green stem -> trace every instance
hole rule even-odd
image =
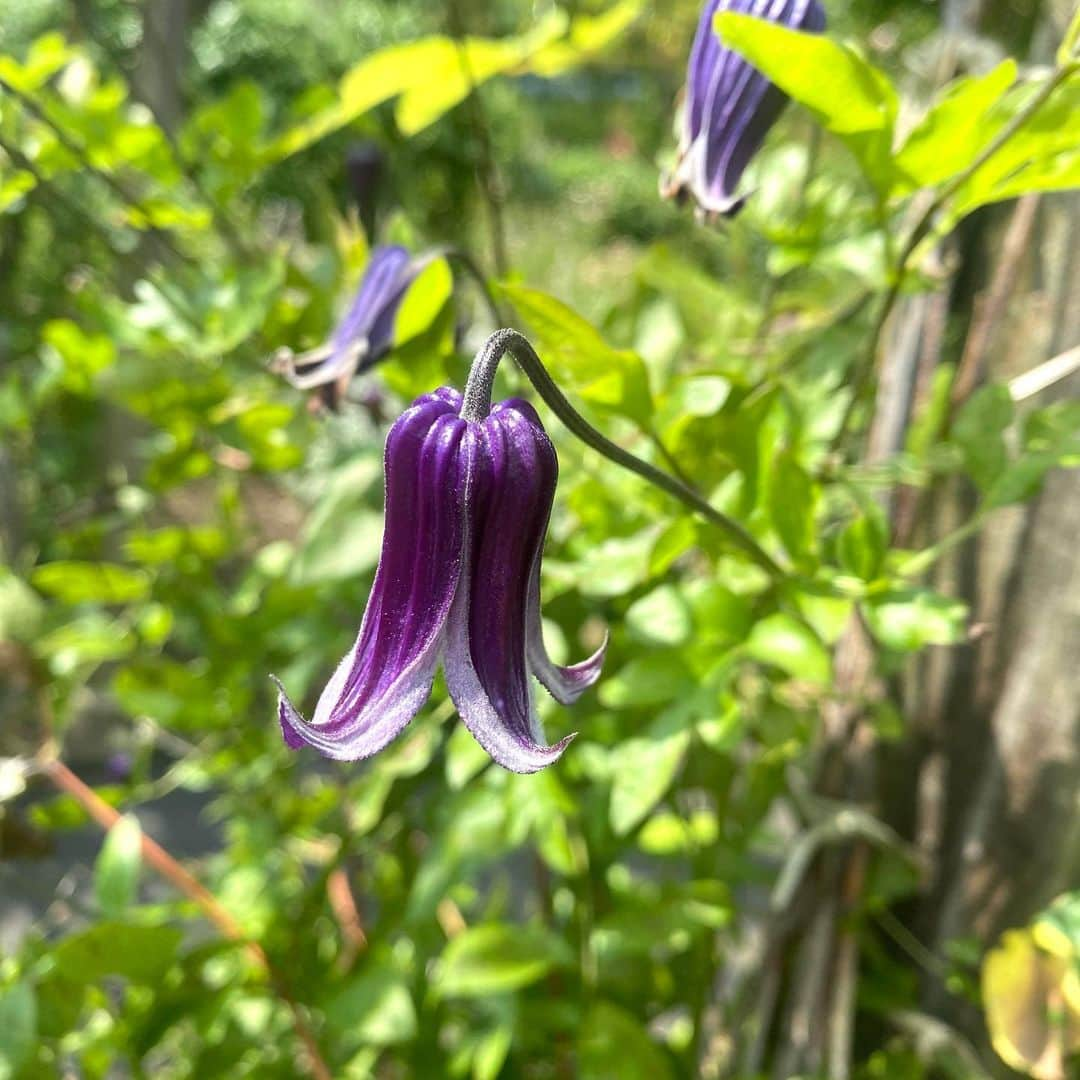
[[[899,575],[903,577],[917,577],[926,571],[941,557],[949,551],[981,530],[988,515],[986,510],[979,510],[968,522],[948,534],[936,543],[906,559],[898,568]]]
[[[725,533],[730,541],[777,582],[785,580],[785,571],[740,524],[716,509],[697,492],[682,481],[635,456],[609,440],[594,428],[575,410],[548,373],[536,352],[524,336],[512,329],[501,329],[489,337],[476,356],[466,384],[461,417],[474,423],[483,419],[489,411],[495,373],[502,357],[509,352],[542,399],[569,431],[588,446],[618,465],[634,473],[678,500]]]
[[[467,252],[461,249],[452,247],[444,247],[436,250],[450,262],[456,262],[477,285],[481,293],[493,324],[497,327],[503,325],[506,321],[500,307],[487,278],[474,258]]]
[[[651,426],[643,430],[671,471],[686,487],[696,491],[696,485],[681,466],[678,461],[662,440],[658,432]]]

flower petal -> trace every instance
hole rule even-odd
[[[676,169],[662,184],[662,195],[677,196],[688,190],[703,211],[730,216],[736,213],[746,199],[734,193],[744,171],[783,109],[788,98],[759,71],[717,39],[712,22],[720,10],[750,15],[802,31],[821,32],[825,25],[825,13],[818,0],[709,0],[702,13],[689,60],[683,130]]]
[[[305,721],[282,691],[278,712],[287,744],[294,747],[307,743],[337,760],[356,760],[379,751],[398,734],[426,701],[442,650],[447,621],[462,570],[465,535],[464,501],[466,479],[460,445],[469,425],[456,416],[461,396],[445,390],[419,398],[391,428],[386,445],[386,521],[380,562],[357,641],[322,692],[312,722]]]
[[[548,747],[534,704],[526,650],[526,626],[531,574],[545,533],[557,475],[556,455],[533,409],[525,402],[513,400],[497,405],[483,422],[472,425],[466,439],[470,475],[467,512],[467,561],[448,621],[445,664],[448,689],[461,717],[474,736],[499,764],[515,772],[534,772],[558,759],[570,738]]]
[[[289,381],[300,390],[326,384],[370,367],[389,351],[393,338],[393,325],[399,305],[417,270],[404,246],[388,245],[373,250],[357,292],[348,310],[337,326],[327,345],[297,358],[297,364],[306,370],[288,372]]]
[[[536,584],[530,588],[530,594],[526,630],[526,646],[528,663],[532,673],[557,702],[563,705],[572,705],[600,676],[608,642],[607,633],[599,648],[589,658],[569,666],[558,666],[550,660],[543,640],[539,601],[539,563],[535,578]]]

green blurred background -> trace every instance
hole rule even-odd
[[[897,293],[886,333],[874,324],[910,224],[1026,99],[989,86],[919,129],[929,104],[1014,56],[1033,85],[1048,77],[1072,6],[1045,2],[827,2],[831,37],[854,42],[901,94],[878,165],[832,114],[791,106],[743,182],[753,197],[736,221],[706,226],[656,194],[675,157],[675,111],[699,4],[226,0],[0,0],[0,1077],[820,1077],[1071,1076],[1080,1042],[1080,757],[1076,711],[1080,597],[1073,538],[1080,511],[1080,412],[1068,373],[1025,399],[1007,381],[1077,347],[1077,77],[1065,78],[1015,160],[1041,166],[960,187]],[[588,419],[639,455],[676,466],[782,562],[789,576],[777,585],[685,509],[581,446],[548,416],[562,471],[544,569],[545,636],[558,659],[577,658],[612,633],[604,678],[572,711],[540,702],[550,738],[581,732],[557,767],[526,778],[493,767],[457,721],[442,686],[399,742],[371,762],[339,767],[280,745],[269,672],[309,707],[355,634],[380,548],[382,438],[403,402],[442,383],[462,384],[469,354],[498,321],[520,325]],[[330,335],[375,242],[468,252],[485,285],[439,258],[408,293],[388,362],[356,381],[338,410],[319,408],[272,372],[274,354],[313,348]],[[361,193],[346,164],[361,146],[380,150],[384,177]],[[104,840],[77,775],[123,815]],[[854,389],[871,343],[883,373],[876,398]],[[920,174],[898,148],[913,128],[929,139]],[[527,391],[507,364],[499,390]],[[175,877],[181,862],[213,895]]]

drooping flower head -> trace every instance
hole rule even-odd
[[[288,358],[282,369],[286,377],[298,389],[309,389],[339,382],[371,367],[386,355],[393,346],[394,320],[406,292],[426,261],[412,258],[403,246],[385,245],[373,249],[355,297],[326,345],[294,358]]]
[[[550,661],[542,639],[539,595],[541,556],[558,473],[557,455],[533,407],[521,399],[506,400],[479,416],[455,389],[442,388],[417,399],[389,430],[385,451],[385,528],[379,565],[357,640],[323,691],[311,722],[304,721],[280,686],[279,717],[287,744],[295,749],[307,743],[331,759],[354,760],[374,755],[396,737],[427,700],[439,661],[444,663],[448,691],[464,723],[487,752],[505,768],[527,774],[556,761],[572,736],[547,746],[534,703],[530,676],[535,676],[561,704],[572,704],[599,676],[605,647],[579,665],[561,668]]]
[[[708,0],[700,18],[689,61],[678,160],[673,174],[663,179],[661,190],[664,197],[681,197],[688,192],[704,214],[734,215],[746,199],[735,194],[739,179],[787,102],[787,96],[739,54],[720,43],[713,26],[717,12],[728,11],[755,16],[801,31],[823,32],[826,16],[818,0]]]

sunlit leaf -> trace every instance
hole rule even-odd
[[[613,780],[609,817],[613,833],[625,836],[645,818],[667,791],[677,774],[690,739],[689,731],[669,722],[657,721],[643,737],[626,739],[614,750],[611,764]]]
[[[967,619],[967,608],[964,603],[927,590],[910,589],[892,591],[871,597],[863,604],[863,610],[870,628],[876,638],[889,648],[905,651],[917,651],[928,645],[956,644],[965,638]]]
[[[37,1001],[32,987],[24,982],[17,982],[0,991],[0,1080],[15,1080],[34,1051],[37,1033]]]
[[[415,1036],[417,1025],[415,1006],[406,984],[400,977],[389,971],[373,970],[352,979],[329,999],[324,1007],[327,1023],[340,1034],[356,1041],[381,1046],[386,1046],[408,1041]]]
[[[513,304],[542,360],[562,387],[593,405],[627,417],[644,425],[648,424],[652,411],[652,403],[645,363],[634,352],[610,347],[590,323],[558,300],[537,290],[504,282],[498,286],[500,292]]]
[[[572,954],[564,940],[538,927],[498,924],[490,924],[468,928],[452,939],[441,954],[432,989],[442,997],[475,997],[508,992],[530,985],[555,968],[572,962]]]
[[[997,947],[985,956],[982,972],[982,992],[991,1039],[996,1052],[1010,1066],[1040,1080],[1066,1080],[1070,1074],[1066,1059],[1080,1050],[1080,999],[1075,986],[1080,983],[1077,972],[1080,955],[1062,957],[1039,948],[1034,941],[1030,929],[1006,931]],[[1074,983],[1073,993],[1067,993],[1066,983]]]
[[[31,583],[39,590],[70,604],[91,601],[108,604],[119,604],[145,599],[150,589],[150,578],[142,571],[130,569],[113,563],[100,562],[56,561],[39,566],[31,573]]]
[[[539,49],[528,61],[528,68],[532,73],[549,78],[564,74],[604,49],[620,36],[640,14],[643,0],[620,0],[598,15],[579,14],[573,19],[566,34],[561,38]]]
[[[828,653],[808,628],[788,614],[778,613],[767,617],[755,624],[745,645],[746,654],[756,660],[776,667],[796,678],[823,685],[829,682],[831,666]]]
[[[810,109],[826,128],[842,138],[880,189],[887,190],[893,178],[889,144],[898,107],[897,93],[886,75],[849,46],[835,42],[825,35],[799,32],[768,21],[732,12],[719,12],[714,25],[724,43],[741,54],[795,100]]]
[[[142,857],[142,832],[137,818],[131,815],[125,815],[108,831],[96,864],[94,880],[96,900],[103,914],[109,918],[120,917],[136,898]]]
[[[949,86],[907,138],[894,159],[904,179],[913,187],[939,184],[963,170],[993,136],[993,130],[988,131],[985,120],[987,111],[1015,81],[1017,70],[1015,60],[1006,60],[985,75],[960,79]]]

